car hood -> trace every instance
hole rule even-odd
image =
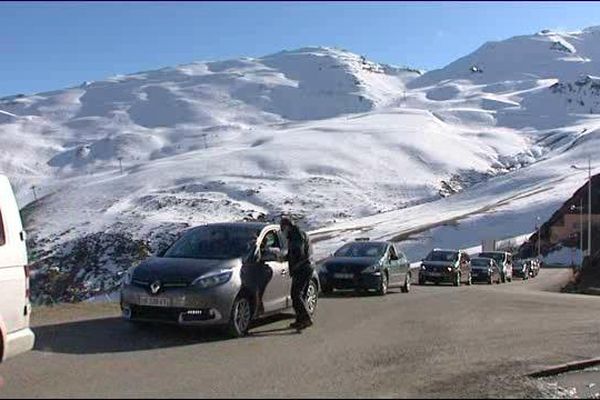
[[[233,268],[241,265],[241,259],[219,260],[194,259],[178,258],[161,258],[157,257],[148,259],[143,262],[133,270],[132,279],[147,283],[152,282],[157,280],[163,283],[172,283],[189,284],[197,278],[210,272],[222,269]]]
[[[456,264],[455,263],[446,261],[423,261],[422,264],[423,266],[440,267],[452,267]]]
[[[367,267],[378,263],[381,258],[375,257],[332,257],[324,261],[322,265],[330,269],[334,269],[345,268],[351,271],[357,270],[361,270]]]

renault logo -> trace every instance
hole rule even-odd
[[[160,291],[161,287],[161,285],[160,281],[155,281],[150,285],[150,289],[152,294],[156,294]]]

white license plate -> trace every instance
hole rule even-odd
[[[433,277],[441,277],[442,275],[442,273],[436,272],[430,272],[429,275]]]
[[[335,273],[334,276],[334,278],[339,279],[353,279],[354,275],[350,273]]]
[[[139,300],[140,305],[145,306],[167,307],[171,307],[170,306],[171,303],[169,298],[157,297],[153,297],[141,296]]]

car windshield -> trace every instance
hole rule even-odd
[[[213,225],[201,227],[192,230],[186,233],[171,246],[163,256],[169,258],[217,259],[231,259],[245,256],[253,247],[261,230],[255,227]]]
[[[484,258],[489,258],[493,259],[499,264],[503,264],[504,260],[504,254],[502,253],[493,253],[489,252],[491,253],[481,253],[477,256]]]
[[[342,247],[334,253],[334,257],[371,257],[373,258],[382,256],[386,248],[386,244],[382,243],[371,243],[367,242],[365,243],[353,243],[347,244]]]
[[[490,261],[486,259],[472,259],[471,261],[471,265],[474,266],[489,267],[490,265]]]
[[[457,260],[458,254],[457,252],[453,251],[433,251],[429,253],[425,259],[425,261],[434,261],[453,262]]]

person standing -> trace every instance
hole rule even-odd
[[[296,316],[296,321],[290,324],[290,328],[299,329],[304,329],[313,325],[313,322],[306,303],[306,295],[309,284],[313,274],[313,266],[311,261],[312,249],[307,234],[294,224],[288,216],[282,216],[280,222],[280,227],[285,238],[286,238],[288,251],[286,258],[289,265],[290,275],[292,279],[291,295],[292,303]]]

